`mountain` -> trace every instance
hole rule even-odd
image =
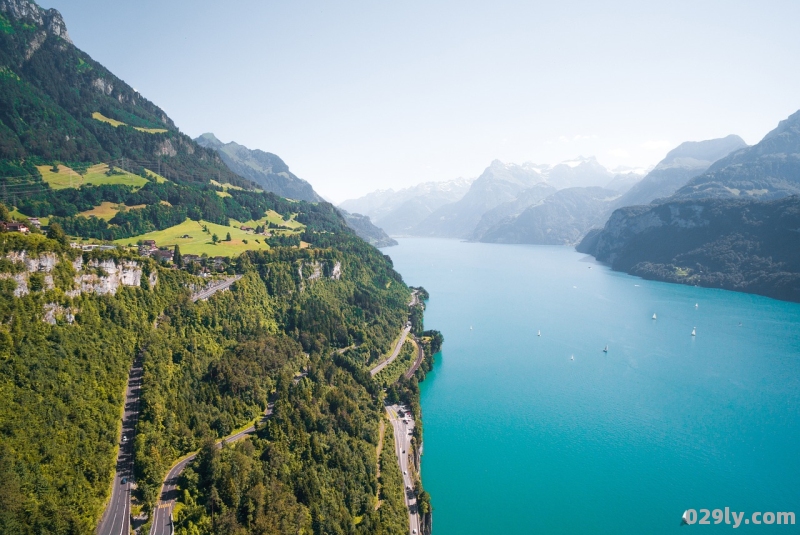
[[[118,161],[124,158],[185,182],[208,182],[209,177],[244,188],[253,188],[252,182],[231,172],[214,152],[199,146],[180,131],[162,110],[71,43],[62,15],[53,9],[45,10],[27,0],[0,0],[0,173],[11,178],[5,183],[9,194],[15,186],[26,193],[43,188],[41,174],[34,166],[46,163],[62,163],[81,171],[89,163]]]
[[[715,162],[735,151],[747,147],[746,143],[738,136],[730,135],[724,138],[693,142],[685,142],[669,152],[666,157],[653,168],[641,181],[634,185],[614,203],[614,208],[648,204],[656,199],[669,197],[688,182],[692,178],[703,173]]]
[[[647,174],[647,170],[640,168],[632,168],[620,167],[612,171],[614,177],[603,187],[619,192],[617,193],[623,194],[639,183],[642,179]]]
[[[501,204],[515,200],[520,193],[542,181],[541,170],[533,165],[506,164],[496,159],[471,185],[468,191],[460,200],[440,207],[413,228],[411,233],[415,235],[460,238],[468,237],[474,230],[484,213]]]
[[[646,206],[631,206],[614,211],[603,229],[589,232],[576,248],[610,264],[613,268],[648,278],[756,293],[780,299],[800,301],[800,190],[800,111],[783,121],[758,144],[737,150],[717,161],[707,171],[692,179],[671,196]]]
[[[614,179],[615,175],[603,166],[593,157],[580,157],[560,163],[551,168],[546,169],[544,173],[547,183],[558,189],[577,187],[600,187],[604,186]]]
[[[460,178],[454,180],[439,182],[428,182],[396,191],[391,189],[372,192],[360,198],[345,201],[338,206],[348,211],[361,213],[369,216],[382,228],[391,235],[407,235],[416,225],[441,206],[457,201],[464,196],[473,180]]]
[[[260,185],[264,190],[269,191],[286,198],[314,202],[320,202],[324,200],[313,190],[311,184],[291,173],[288,166],[277,155],[256,149],[252,150],[234,142],[224,143],[217,139],[213,133],[205,133],[195,139],[196,143],[203,147],[215,150],[230,170],[243,177],[247,178]]]
[[[602,231],[595,231],[587,235],[577,249],[610,264],[613,269],[650,279],[754,293],[784,300],[800,301],[800,197],[793,196],[766,202],[740,199],[716,199],[676,200],[657,205],[627,207],[615,211]]]
[[[376,247],[385,247],[397,245],[397,241],[388,236],[384,230],[374,225],[371,221],[369,216],[355,213],[350,213],[340,208],[338,210],[344,218],[348,226],[355,231],[358,236],[372,245]]]
[[[471,241],[480,241],[487,231],[497,225],[508,221],[516,217],[529,207],[540,203],[545,199],[557,191],[554,187],[543,182],[541,182],[521,192],[514,200],[503,203],[485,212],[482,216],[469,238]]]
[[[779,123],[778,127],[769,133],[757,144],[734,152],[716,162],[704,173],[694,178],[676,192],[671,199],[730,198],[738,198],[766,200],[779,198],[789,195],[800,194],[800,110]]]
[[[604,216],[610,203],[618,197],[618,192],[598,187],[573,187],[559,190],[547,196],[544,200],[528,207],[517,216],[508,218],[488,228],[479,236],[474,235],[474,239],[484,242],[502,243],[551,244],[574,244]]]

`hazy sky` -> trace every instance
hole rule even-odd
[[[221,139],[279,154],[297,175],[309,181],[323,196],[338,202],[379,188],[402,187],[425,181],[477,176],[491,161],[553,163],[579,155],[594,155],[604,165],[652,166],[679,142],[738,134],[752,145],[800,105],[800,1],[774,1],[502,1],[281,1],[67,0],[41,0],[41,5],[61,10],[73,42],[165,110],[182,130],[193,137],[211,130]]]

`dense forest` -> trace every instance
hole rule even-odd
[[[65,284],[14,298],[14,280],[1,278],[0,373],[0,532],[6,533],[91,533],[108,493],[127,371],[137,353],[143,357],[144,377],[141,413],[135,440],[137,499],[135,512],[148,512],[155,503],[160,482],[171,463],[183,454],[200,448],[203,452],[182,478],[181,533],[298,532],[292,526],[305,528],[309,533],[406,533],[407,517],[401,498],[388,487],[379,492],[376,451],[383,394],[379,384],[370,378],[366,366],[385,353],[407,318],[410,292],[384,255],[346,231],[326,235],[338,248],[282,248],[245,254],[235,260],[235,270],[244,276],[230,290],[193,304],[188,289],[199,282],[196,277],[120,251],[81,253],[91,255],[125,255],[159,276],[155,287],[121,287],[115,296],[83,293],[69,298],[69,275]],[[55,252],[65,267],[80,253],[41,234],[0,233],[1,251]],[[214,452],[208,444],[262,415],[268,403],[274,401],[274,414],[252,439]],[[48,302],[76,312],[72,324],[60,319],[53,326],[41,320]],[[389,396],[406,398],[414,405],[416,377],[407,384],[390,387]],[[332,350],[357,345],[365,358],[358,363]],[[302,276],[302,265],[320,265],[323,277]],[[331,277],[333,264],[340,264],[341,277]],[[24,268],[6,261],[6,273]],[[390,467],[380,477],[391,478]]]

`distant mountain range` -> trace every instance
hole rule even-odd
[[[396,191],[391,189],[385,190],[379,190],[357,199],[347,200],[340,204],[340,208],[352,212],[366,214],[378,225],[391,235],[407,235],[411,234],[415,226],[441,206],[457,201],[466,193],[474,179],[457,178],[453,180],[441,182],[428,182]]]
[[[480,240],[493,225],[507,223],[507,219],[518,216],[527,208],[543,201],[548,195],[565,188],[606,186],[613,191],[609,195],[616,198],[644,176],[643,170],[626,169],[611,171],[599,164],[596,159],[579,157],[553,166],[533,163],[507,164],[497,160],[491,163],[477,179],[422,184],[396,192],[389,190],[377,191],[360,198],[343,202],[340,207],[368,214],[392,235],[432,236]],[[564,235],[575,235],[574,227]]]
[[[739,149],[719,160],[668,197],[645,206],[616,209],[602,230],[591,231],[578,246],[579,251],[588,253],[618,269],[647,278],[758,293],[780,299],[800,301],[800,153],[800,111],[782,122],[756,145]]]

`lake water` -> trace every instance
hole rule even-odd
[[[646,534],[731,531],[732,525],[679,526],[684,509],[729,508],[733,511],[792,511],[800,516],[800,305],[745,294],[647,281],[612,270],[567,247],[496,245],[429,239],[400,239],[400,246],[384,249],[408,284],[424,286],[431,293],[425,323],[445,335],[445,348],[421,389],[424,424],[423,480],[432,497],[435,535],[543,533]],[[737,531],[799,533],[800,517],[796,526],[741,525]]]

